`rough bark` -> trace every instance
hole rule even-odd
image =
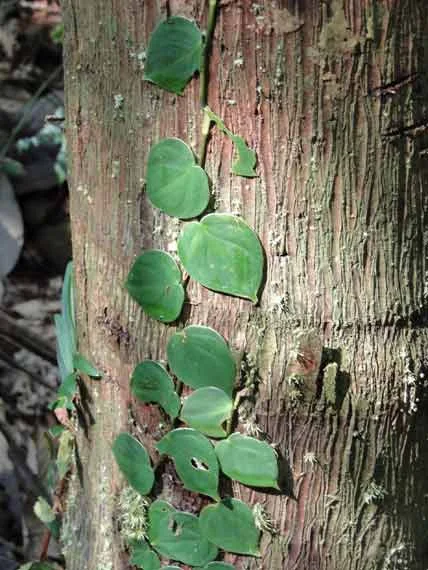
[[[428,508],[427,457],[426,264],[427,242],[427,56],[423,43],[428,31],[424,0],[312,0],[252,3],[245,1],[220,3],[213,47],[208,102],[232,130],[257,150],[259,178],[250,181],[229,174],[234,149],[218,132],[213,133],[205,166],[212,180],[218,211],[239,213],[258,233],[266,250],[267,272],[260,305],[216,294],[191,283],[182,322],[211,325],[226,337],[242,362],[242,376],[249,388],[241,414],[248,430],[256,424],[277,445],[292,478],[288,496],[254,492],[234,484],[235,495],[264,505],[279,533],[264,534],[261,560],[225,557],[241,569],[334,570],[426,569],[428,558],[425,531]],[[106,380],[85,384],[86,407],[80,418],[88,427],[79,431],[78,468],[71,484],[65,541],[70,570],[122,570],[128,567],[117,529],[117,494],[121,484],[110,450],[112,438],[128,426],[130,411],[138,420],[149,450],[163,430],[155,410],[130,400],[128,385],[133,366],[144,357],[165,359],[165,343],[174,329],[145,318],[122,288],[129,268],[140,248],[157,247],[173,252],[181,224],[151,208],[143,191],[146,158],[151,144],[164,136],[178,136],[198,147],[200,120],[197,79],[190,84],[184,97],[176,97],[142,81],[142,56],[149,34],[166,9],[162,3],[112,0],[64,0],[67,110],[67,132],[71,162],[71,207],[74,255],[79,301],[78,321],[81,348],[106,374]],[[200,2],[170,1],[171,14],[186,14],[204,24],[206,13]],[[176,506],[193,505],[175,481],[171,493]],[[123,108],[115,108],[114,95],[123,95]],[[322,350],[308,341],[317,335],[322,339]],[[303,385],[293,381],[295,372],[302,375]],[[164,488],[174,479],[164,476]]]

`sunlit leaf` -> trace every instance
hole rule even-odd
[[[221,335],[209,327],[195,325],[191,325],[177,332],[170,338],[167,347],[168,364],[173,373],[183,382],[194,389],[211,386],[220,388],[228,395],[232,394],[236,371],[236,365],[230,349]]]
[[[257,440],[255,438],[242,435],[239,433],[234,433],[229,438],[218,443],[215,449],[222,471],[229,477],[247,485],[263,487],[272,487],[279,489],[277,480],[278,478],[278,466],[277,455],[270,445],[265,442]]]
[[[187,219],[200,215],[208,205],[209,199],[209,189],[208,178],[204,170],[199,166],[195,164],[195,159],[191,150],[183,141],[176,138],[170,138],[162,140],[151,148],[148,160],[146,182],[147,194],[154,205],[171,216]]]
[[[203,536],[209,541],[221,548],[234,553],[259,556],[259,551],[258,547],[260,532],[256,527],[253,514],[250,508],[244,503],[238,499],[228,498],[214,505],[208,505],[202,511],[199,518],[200,526]]]
[[[230,397],[222,390],[212,386],[198,389],[185,399],[181,412],[180,419],[191,427],[211,437],[218,438],[226,437],[226,432],[221,425],[229,419],[232,413],[233,403]]]
[[[167,253],[157,250],[151,250],[143,253],[137,258],[132,267],[127,278],[126,287],[131,296],[139,303],[148,315],[162,322],[171,322],[177,319],[181,312],[184,300],[184,292],[181,282],[181,273],[174,259]]]
[[[149,456],[143,445],[128,433],[121,433],[116,438],[112,446],[112,450],[117,463],[122,473],[130,485],[138,492],[142,495],[146,495],[151,491],[154,481],[154,475]]]
[[[181,95],[184,88],[195,72],[199,70],[202,50],[202,36],[198,27],[192,22],[182,17],[174,16],[160,23],[153,32],[150,38],[145,66],[144,79],[152,82],[164,89]]]
[[[213,447],[209,440],[196,430],[188,428],[180,428],[171,431],[159,441],[156,447],[160,453],[169,455],[173,458],[177,472],[186,489],[207,495],[219,501],[218,490],[218,483],[219,471],[217,458]]]
[[[134,396],[140,400],[147,403],[152,402],[159,404],[172,419],[176,418],[180,409],[181,401],[174,388],[174,384],[171,378],[165,369],[160,363],[150,360],[146,360],[136,366],[131,378],[131,390]]]
[[[198,518],[191,514],[177,511],[168,503],[162,500],[156,500],[149,508],[149,527],[148,536],[151,546],[162,555],[177,561],[193,566],[202,566],[216,558],[218,552],[216,547],[202,536]]]
[[[257,294],[262,281],[264,261],[263,252],[259,239],[252,229],[239,217],[229,214],[209,214],[199,222],[188,223],[184,228],[178,242],[178,253],[183,266],[190,276],[209,289],[249,299],[255,303],[257,302]]]

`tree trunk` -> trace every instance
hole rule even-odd
[[[211,292],[190,281],[182,323],[210,325],[221,333],[237,353],[247,390],[241,409],[242,424],[248,431],[260,429],[275,443],[289,474],[288,495],[266,494],[233,484],[234,496],[263,504],[277,531],[263,534],[261,559],[225,556],[240,569],[335,570],[427,569],[428,559],[426,532],[428,481],[426,349],[428,345],[426,271],[428,53],[423,46],[428,33],[425,0],[280,0],[276,2],[220,2],[210,62],[209,103],[233,132],[242,135],[258,153],[258,179],[245,179],[229,174],[234,152],[229,141],[213,130],[206,163],[219,212],[238,213],[256,230],[266,251],[267,275],[259,305]],[[63,537],[69,570],[122,570],[130,566],[117,529],[117,496],[122,483],[110,451],[116,433],[129,429],[130,415],[136,418],[149,451],[164,431],[154,407],[138,405],[129,395],[129,378],[135,364],[145,358],[165,359],[165,345],[174,328],[146,318],[124,290],[125,277],[140,249],[157,247],[174,253],[181,224],[151,207],[143,190],[146,160],[150,146],[164,136],[179,136],[197,149],[201,122],[196,78],[179,98],[142,80],[143,55],[151,31],[165,12],[164,2],[64,0],[67,119],[67,132],[71,165],[71,209],[81,351],[106,373],[102,382],[86,381],[80,421],[77,468],[71,482]],[[170,0],[169,13],[194,18],[204,27],[207,8],[195,1]],[[173,477],[164,477],[163,483],[177,508],[189,503],[189,497]]]

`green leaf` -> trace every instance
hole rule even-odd
[[[80,372],[92,378],[97,379],[102,378],[103,374],[98,369],[93,366],[91,362],[86,359],[83,355],[77,352],[73,356],[73,364],[75,369]]]
[[[47,430],[50,435],[55,439],[59,437],[65,430],[66,429],[65,426],[61,425],[55,425],[53,426]]]
[[[142,495],[146,495],[151,491],[154,481],[154,475],[149,456],[143,445],[133,437],[127,433],[121,433],[116,438],[112,446],[112,450],[117,463],[121,471],[128,482],[134,489]]]
[[[232,173],[238,175],[245,177],[256,177],[257,173],[255,172],[256,160],[256,155],[255,151],[249,148],[243,138],[232,133],[225,125],[221,118],[212,111],[209,107],[205,107],[204,111],[211,121],[213,121],[222,132],[227,135],[234,144],[238,155],[237,159],[232,166]]]
[[[77,373],[73,372],[67,376],[61,383],[58,389],[57,395],[59,399],[64,398],[70,403],[72,403],[75,396],[77,392],[78,387],[77,386],[76,374]]]
[[[211,562],[199,570],[234,570],[235,567],[233,565],[223,562],[213,561],[215,562]]]
[[[54,316],[54,320],[56,332],[57,354],[58,364],[62,381],[74,372],[73,359],[73,355],[75,347],[73,340],[73,332],[62,315],[56,314]]]
[[[211,386],[222,389],[228,396],[232,394],[236,373],[236,365],[230,349],[221,335],[211,328],[203,326],[191,325],[173,335],[168,341],[167,350],[168,363],[173,373],[183,382],[194,389]]]
[[[255,303],[257,302],[257,293],[260,287],[263,275],[264,258],[262,249],[259,239],[252,229],[241,219],[230,214],[209,214],[199,222],[191,222],[185,226],[178,242],[178,253],[183,266],[190,276],[209,289],[249,299]]]
[[[261,487],[271,487],[279,489],[277,481],[278,477],[278,468],[277,455],[270,445],[265,442],[238,433],[234,433],[229,438],[218,443],[215,449],[222,471],[229,477],[246,485]]]
[[[154,145],[149,153],[146,181],[147,194],[154,205],[171,216],[186,219],[200,215],[207,207],[209,200],[209,189],[208,178],[204,170],[199,166],[195,164],[195,159],[192,151],[182,140],[175,138],[167,138]]]
[[[161,566],[160,561],[157,555],[150,547],[146,541],[142,540],[132,542],[131,547],[132,551],[132,555],[130,559],[130,563],[144,570],[159,570]]]
[[[46,500],[42,497],[38,497],[38,498],[33,508],[35,514],[39,519],[41,521],[46,524],[50,523],[55,521],[56,516],[52,508]]]
[[[253,513],[249,507],[241,501],[233,498],[228,498],[215,505],[209,505],[203,509],[199,518],[200,527],[203,535],[206,539],[221,548],[230,552],[247,555],[259,556],[258,542],[260,533],[255,524]]]
[[[181,95],[186,85],[195,72],[199,70],[202,51],[202,36],[198,27],[188,19],[181,17],[171,17],[158,25],[151,35],[147,52],[147,58],[145,63],[144,78],[166,90]]]
[[[18,570],[54,570],[54,567],[49,564],[42,562],[29,562],[19,567]]]
[[[74,351],[76,348],[75,327],[76,323],[75,319],[74,276],[73,264],[70,260],[65,269],[61,298],[61,311],[67,323],[73,331],[74,335]]]
[[[204,494],[209,496],[219,501],[218,486],[219,471],[217,458],[212,445],[208,439],[195,430],[188,428],[179,428],[170,432],[159,441],[156,447],[160,453],[169,455],[173,457],[177,473],[183,483],[185,488],[191,491]]]
[[[75,437],[70,431],[66,430],[62,432],[59,440],[59,444],[56,462],[58,470],[58,475],[59,479],[63,479],[67,473],[71,466],[73,458],[74,444]]]
[[[154,402],[160,405],[171,418],[173,420],[177,417],[181,404],[180,398],[175,391],[173,381],[165,369],[160,363],[150,360],[146,360],[136,366],[131,378],[131,390],[133,395],[140,400],[147,403]]]
[[[202,536],[198,520],[194,515],[177,511],[168,503],[162,500],[156,500],[149,508],[149,526],[148,537],[151,544],[161,555],[192,566],[202,566],[216,558],[218,552],[217,548]]]
[[[192,393],[184,402],[181,412],[180,419],[191,427],[211,437],[218,438],[226,437],[227,434],[221,425],[230,418],[232,413],[233,403],[230,397],[223,390],[209,385],[209,387],[201,388]]]
[[[132,267],[127,278],[126,287],[131,296],[139,303],[148,315],[162,322],[171,322],[177,319],[181,312],[184,300],[184,292],[181,282],[181,273],[174,259],[167,253],[157,250],[150,250],[145,252],[137,258]]]
[[[13,159],[6,157],[1,160],[0,165],[0,171],[4,172],[7,175],[12,178],[16,178],[24,176],[26,172],[24,167],[22,163]]]

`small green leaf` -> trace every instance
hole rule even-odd
[[[57,392],[58,398],[66,398],[68,402],[72,403],[75,396],[77,392],[78,387],[77,386],[76,374],[77,373],[73,372],[67,376],[61,383],[59,387]]]
[[[188,19],[181,17],[171,17],[158,25],[151,35],[147,52],[144,75],[144,79],[152,82],[164,89],[181,95],[184,88],[195,72],[199,70],[202,50],[202,36],[198,27]]]
[[[38,498],[33,508],[35,514],[39,519],[41,521],[46,524],[50,523],[55,521],[56,516],[52,508],[46,500],[42,497],[38,497]]]
[[[244,139],[240,136],[234,135],[232,139],[235,145],[236,149],[238,153],[238,158],[232,166],[232,173],[244,177],[255,177],[258,175],[255,171],[256,159],[256,155],[255,151],[249,148],[246,143]]]
[[[215,505],[209,505],[203,509],[199,518],[200,527],[203,535],[206,539],[221,548],[230,552],[247,555],[259,556],[259,552],[258,545],[260,532],[256,527],[253,514],[250,508],[240,500],[228,498]]]
[[[202,536],[198,520],[194,515],[177,511],[168,503],[162,500],[156,500],[149,508],[149,526],[148,537],[151,545],[161,555],[192,566],[202,566],[216,558],[218,552],[216,547]]]
[[[67,473],[71,466],[73,458],[74,444],[74,435],[70,431],[66,430],[62,432],[59,440],[59,444],[56,462],[58,470],[58,475],[59,479],[63,479]]]
[[[126,287],[131,296],[139,303],[148,315],[162,322],[171,322],[177,319],[181,312],[184,300],[184,292],[181,282],[181,273],[174,259],[167,253],[157,250],[151,250],[145,252],[137,258],[132,267],[127,278]]]
[[[194,389],[211,386],[219,387],[228,395],[232,394],[236,371],[236,365],[230,349],[222,336],[213,329],[205,326],[191,325],[173,335],[168,342],[167,349],[168,363],[173,373],[183,382]]]
[[[159,570],[161,566],[159,558],[156,554],[150,547],[146,541],[142,540],[132,542],[131,547],[132,551],[132,555],[130,559],[130,563],[144,570]]]
[[[180,398],[175,391],[173,381],[165,369],[160,363],[150,360],[146,360],[136,366],[131,378],[131,390],[134,396],[145,403],[154,402],[160,405],[171,418],[173,420],[177,417],[181,404]]]
[[[59,437],[65,430],[66,429],[65,426],[61,425],[55,425],[53,426],[47,430],[50,435],[55,439]]]
[[[133,437],[127,433],[121,433],[116,438],[112,446],[112,450],[117,463],[121,471],[128,482],[134,489],[142,495],[146,495],[151,491],[154,481],[154,475],[149,456],[143,445]]]
[[[234,570],[235,567],[233,565],[223,562],[213,561],[215,562],[211,562],[199,570]]]
[[[160,453],[169,455],[173,457],[177,473],[183,483],[185,488],[191,491],[204,494],[209,496],[216,500],[219,500],[218,489],[218,480],[219,474],[218,463],[216,455],[212,445],[209,440],[197,431],[189,428],[179,428],[170,432],[159,441],[156,447]]]
[[[94,379],[98,379],[102,378],[103,374],[96,368],[81,354],[77,352],[73,356],[73,364],[75,369],[80,372]]]
[[[231,214],[209,214],[199,222],[188,223],[184,228],[178,242],[178,253],[183,266],[190,276],[209,289],[249,299],[255,303],[257,302],[257,294],[260,287],[263,275],[264,258],[262,249],[259,239],[252,229],[241,219]]]
[[[180,417],[182,421],[187,423],[191,427],[211,437],[218,438],[226,437],[227,434],[221,425],[230,418],[232,413],[233,403],[230,397],[222,390],[212,386],[201,388],[192,393],[184,402]]]
[[[204,170],[199,166],[195,164],[195,159],[191,150],[182,140],[175,138],[167,138],[154,145],[149,153],[146,181],[147,194],[154,205],[171,216],[186,219],[200,215],[207,207],[209,200],[209,189],[208,178]]]
[[[229,438],[218,443],[215,449],[222,470],[227,476],[240,482],[246,485],[262,487],[271,487],[279,489],[277,481],[278,477],[278,468],[277,455],[270,445],[265,442],[238,433],[234,433]]]

